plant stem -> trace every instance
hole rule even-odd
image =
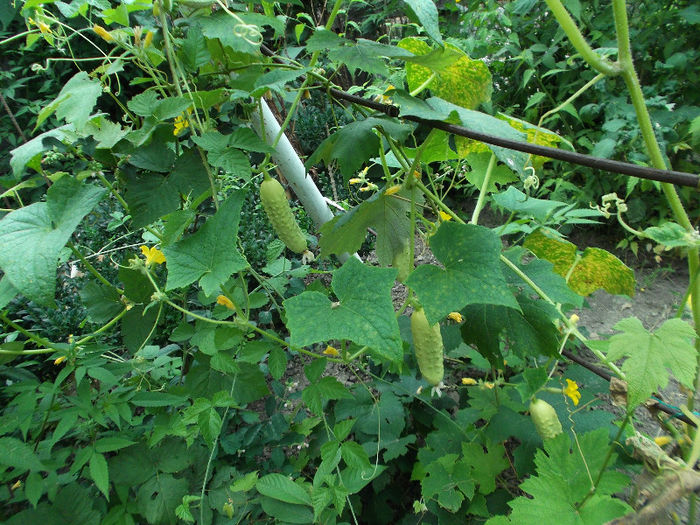
[[[410,92],[410,95],[414,97],[418,95],[420,93],[429,85],[436,76],[436,72],[433,72],[423,83],[414,90]]]
[[[546,0],[547,4],[574,47],[581,55],[587,63],[597,71],[608,76],[614,76],[620,73],[620,67],[597,54],[590,46],[583,36],[577,25],[563,5],[560,0]]]
[[[626,9],[626,4],[624,0],[613,0],[613,11],[618,41],[619,56],[623,69],[623,76],[629,92],[648,154],[655,168],[668,169],[660,147],[653,131],[653,127],[636,71],[633,64],[629,36],[629,27]],[[662,183],[661,186],[676,221],[691,233],[695,231],[674,186],[669,183]],[[700,386],[700,282],[696,282],[694,288],[691,292],[692,296],[691,307],[696,333],[695,345],[697,357],[696,377],[694,384],[696,393]],[[700,268],[700,256],[698,247],[690,247],[687,254],[689,274],[692,278]],[[689,395],[687,403],[688,408],[692,412],[694,405],[694,395]]]
[[[76,257],[77,257],[89,272],[97,279],[106,286],[113,289],[118,292],[121,296],[124,292],[106,279],[101,274],[83,255],[76,247],[72,242],[68,242],[68,246]]]
[[[32,350],[24,350],[20,353],[49,353],[48,350],[55,351],[62,351],[62,349],[56,348],[52,342],[27,330],[7,317],[4,312],[0,312],[0,319],[6,324],[24,335],[39,346],[47,347],[44,349],[39,349],[42,351]],[[5,351],[8,352],[15,353],[17,352]]]
[[[491,177],[496,163],[496,156],[492,152],[489,162],[479,193],[478,199],[474,209],[470,223],[476,225],[478,222],[479,215],[485,204],[488,186],[489,186]]]
[[[608,448],[608,450],[597,477],[593,484],[592,488],[582,501],[576,506],[579,511],[595,493],[595,491],[599,484],[610,460],[613,454],[615,443],[617,443],[622,435],[630,417],[629,411],[627,412],[623,421],[612,443]]]
[[[90,334],[75,342],[75,344],[78,345],[82,344],[92,339],[99,334],[105,331],[111,327],[115,324],[128,312],[129,308],[125,308],[111,320],[101,327]]]

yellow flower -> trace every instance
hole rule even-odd
[[[655,438],[654,437],[654,441],[658,446],[662,447],[673,441],[673,439],[669,436],[659,436]]]
[[[485,388],[489,389],[493,389],[495,386],[496,385],[492,382],[485,382],[484,385]]]
[[[581,398],[581,394],[578,390],[578,386],[576,382],[566,378],[567,386],[563,390],[563,394],[571,398],[575,406],[578,405]]]
[[[153,40],[154,34],[150,29],[146,34],[143,43],[143,48],[147,48],[151,45]]]
[[[388,195],[392,195],[396,193],[401,189],[401,185],[394,185],[390,187],[385,191],[385,195],[390,196]]]
[[[439,212],[439,216],[442,221],[448,221],[452,220],[452,216],[440,210]]]
[[[461,379],[462,385],[469,386],[476,385],[477,383],[478,382],[474,379],[469,377],[465,377]]]
[[[333,356],[338,356],[340,355],[337,349],[329,345],[326,348],[323,352],[323,354]]]
[[[355,184],[359,184],[364,182],[363,179],[359,178],[352,178],[348,181],[350,185]]]
[[[104,28],[96,24],[94,25],[93,26],[93,31],[104,40],[107,42],[112,42],[115,40],[111,33]]]
[[[374,98],[375,102],[386,104],[391,104],[392,100],[390,96],[386,95],[387,92],[396,88],[394,86],[390,84],[385,91],[384,94],[378,95]]]
[[[150,267],[153,263],[160,264],[166,262],[163,252],[154,247],[149,248],[145,245],[140,248],[142,253],[146,259],[146,265]]]
[[[54,360],[54,365],[59,365],[67,359],[68,358],[64,355],[59,357]]]
[[[216,303],[225,307],[231,310],[235,310],[235,307],[233,302],[227,297],[223,295],[218,295],[217,298]]]
[[[458,323],[462,323],[464,319],[462,315],[458,312],[452,312],[448,314],[447,318],[454,321]]]
[[[16,490],[21,487],[22,483],[21,480],[17,480],[11,487],[11,490]]]
[[[178,136],[185,128],[189,127],[189,121],[181,115],[175,117],[173,135]]]
[[[377,190],[378,188],[378,186],[376,184],[369,182],[367,185],[359,189],[359,191],[364,192]]]
[[[576,314],[572,314],[569,319],[569,321],[572,325],[576,325],[580,319],[578,315]]]

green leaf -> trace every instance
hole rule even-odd
[[[85,133],[92,136],[97,142],[95,147],[99,149],[110,149],[126,136],[130,130],[122,128],[119,124],[112,122],[103,116],[99,116],[90,120],[86,125],[84,129]]]
[[[270,90],[283,94],[288,84],[292,84],[298,77],[306,73],[309,69],[303,68],[290,70],[274,69],[258,77],[255,83],[251,96],[256,97],[260,97]]]
[[[579,295],[586,296],[601,288],[612,294],[634,296],[635,290],[635,283],[634,272],[615,256],[604,250],[597,248],[586,248],[582,255],[577,254],[577,245],[556,237],[544,229],[538,229],[527,237],[523,245],[541,259],[546,259],[554,264],[554,271],[560,275],[568,277],[568,285]],[[571,266],[575,265],[572,271]]]
[[[166,144],[155,140],[149,144],[138,148],[130,155],[128,162],[133,165],[142,169],[162,173],[166,173],[170,171],[176,156],[175,152]]]
[[[63,126],[50,130],[35,137],[15,149],[11,150],[11,158],[10,163],[15,177],[19,178],[27,166],[33,167],[37,171],[41,171],[38,162],[34,162],[42,153],[53,148],[52,141],[46,139],[54,139],[63,142],[74,136],[74,125],[68,124]]]
[[[342,267],[333,273],[332,288],[340,302],[334,303],[326,296],[318,292],[306,292],[283,301],[287,314],[287,325],[291,334],[291,343],[300,347],[333,339],[349,340],[361,345],[369,346],[382,358],[399,362],[403,356],[402,344],[391,298],[391,292],[396,274],[394,269],[373,268],[363,264],[355,258],[350,258]]]
[[[130,403],[135,406],[144,407],[152,407],[179,406],[187,403],[187,398],[182,396],[155,391],[151,392],[142,391],[137,393],[130,399]]]
[[[583,297],[573,292],[562,276],[555,272],[553,264],[545,260],[535,258],[526,263],[522,262],[528,252],[522,246],[515,246],[502,254],[516,265],[520,270],[540,288],[555,302],[580,308],[583,306]],[[530,287],[518,275],[504,264],[503,271],[509,284],[525,287]]]
[[[443,43],[438,24],[438,11],[434,1],[432,0],[403,0],[405,4],[409,6],[428,35],[440,45],[443,45]]]
[[[321,378],[315,386],[322,397],[328,400],[349,399],[353,397],[345,386],[343,386],[335,377],[328,376]]]
[[[660,226],[649,227],[644,230],[644,234],[656,242],[669,248],[697,246],[700,244],[700,238],[696,232],[691,233],[677,223],[669,222],[665,222]]]
[[[107,500],[109,500],[109,475],[108,466],[105,457],[101,454],[96,452],[90,457],[89,466],[90,475],[98,489],[102,492]]]
[[[92,506],[99,500],[95,497],[95,493],[86,487],[82,487],[75,481],[59,489],[54,498],[53,503],[45,502],[39,503],[36,509],[30,509],[14,514],[11,518],[4,522],[7,525],[45,524],[50,525],[97,525],[101,523],[102,513]]]
[[[512,212],[516,212],[525,216],[533,216],[537,221],[544,222],[559,208],[566,206],[564,202],[534,198],[527,195],[511,185],[505,192],[493,195],[493,199],[496,204]]]
[[[187,479],[177,479],[170,474],[160,474],[151,478],[138,488],[136,499],[136,503],[139,511],[146,519],[150,523],[158,523],[171,522],[175,512],[175,508],[181,503],[182,497],[187,494],[188,484]]]
[[[251,24],[254,26],[271,26],[277,30],[280,28],[280,21],[273,17],[268,17],[255,13],[244,13],[238,10],[237,15],[241,20],[240,24],[238,22],[232,24],[232,19],[227,13],[220,11],[211,15],[195,17],[192,21],[201,27],[203,35],[210,39],[214,39],[218,38],[223,46],[229,46],[235,51],[249,54],[253,54],[257,52],[259,48],[258,44],[247,38],[242,38],[238,33],[237,27],[241,24]]]
[[[352,43],[339,48],[331,49],[328,55],[330,59],[341,64],[345,65],[352,74],[358,69],[374,75],[388,76],[388,68],[384,60],[369,46],[363,45],[360,43]]]
[[[19,292],[10,282],[6,276],[3,276],[0,280],[0,310],[6,307],[9,302],[13,300]]]
[[[453,311],[458,311],[470,304],[481,304],[500,305],[519,310],[519,305],[508,288],[502,274],[499,260],[501,241],[495,233],[485,227],[443,222],[431,240],[431,248],[436,258],[443,264],[444,268],[433,265],[421,265],[409,275],[406,284],[415,290],[430,323],[436,323]]]
[[[11,437],[0,437],[0,450],[2,450],[2,454],[0,454],[0,465],[17,469],[16,475],[18,475],[28,470],[35,471],[47,470],[34,452],[31,447],[18,439]]]
[[[367,469],[371,467],[371,464],[367,453],[361,445],[354,441],[347,441],[342,443],[341,448],[341,455],[347,466],[362,469]]]
[[[348,41],[342,37],[338,36],[335,32],[328,30],[323,27],[318,27],[313,34],[306,42],[306,47],[307,51],[312,52],[335,48],[343,46]]]
[[[138,228],[148,225],[161,217],[177,210],[180,204],[179,194],[170,177],[164,177],[157,174],[152,173],[148,174],[134,175],[130,174],[127,179],[126,192],[124,197],[129,207],[133,220],[133,227]]]
[[[135,352],[148,342],[154,334],[154,325],[158,318],[158,308],[150,308],[146,311],[146,306],[142,305],[135,305],[121,318],[121,331],[124,344],[130,352]]]
[[[479,486],[479,493],[486,495],[492,493],[496,488],[496,477],[504,470],[511,466],[508,460],[504,446],[500,444],[489,445],[484,453],[484,448],[481,444],[462,442],[462,451],[463,457],[459,463],[471,467],[470,479],[473,479]]]
[[[212,217],[195,233],[164,249],[167,261],[168,271],[166,290],[170,290],[188,285],[198,280],[205,295],[213,295],[232,274],[247,267],[248,263],[238,251],[231,239],[236,239],[240,217],[240,212],[244,197],[244,191],[236,191],[222,204],[216,214]]]
[[[394,196],[387,196],[382,193],[377,193],[369,199],[342,215],[336,217],[322,226],[320,239],[321,255],[325,257],[331,254],[353,253],[360,248],[366,237],[368,228],[373,228],[377,234],[376,250],[380,265],[387,266],[391,264],[396,254],[402,251],[410,234],[410,223],[407,214],[410,209],[410,203]],[[407,198],[402,191],[398,196]]]
[[[190,198],[194,198],[206,191],[210,191],[211,187],[208,175],[202,159],[195,148],[190,149],[185,149],[182,154],[177,159],[170,173],[169,179],[180,194]]]
[[[129,447],[135,444],[137,442],[131,440],[119,437],[113,436],[115,437],[107,437],[99,439],[95,442],[95,448],[96,452],[102,453],[111,452],[125,448]]]
[[[491,156],[490,152],[484,153],[470,153],[466,159],[472,170],[467,173],[466,177],[468,181],[479,189],[483,188],[483,184]],[[488,193],[492,193],[498,191],[496,184],[502,185],[519,180],[513,171],[502,165],[497,165],[492,170],[488,186],[484,189]]]
[[[285,351],[278,347],[274,347],[270,352],[268,359],[268,367],[273,378],[277,380],[281,379],[287,367],[287,359]]]
[[[105,190],[94,186],[80,183],[68,176],[64,176],[48,189],[46,202],[38,202],[11,212],[0,221],[0,267],[5,273],[5,277],[20,293],[42,305],[54,305],[54,300],[57,261],[59,253],[85,215],[94,207],[104,194]]]
[[[221,431],[222,425],[222,419],[215,407],[210,407],[200,413],[197,421],[200,432],[203,438],[209,447],[212,448]]]
[[[617,323],[614,328],[623,333],[614,335],[610,339],[607,354],[609,359],[614,361],[627,357],[621,368],[627,377],[628,389],[628,406],[630,410],[647,400],[654,392],[667,387],[670,370],[681,384],[692,389],[697,365],[696,354],[692,342],[695,337],[694,331],[689,324],[679,319],[668,319],[655,331],[649,334],[637,318],[627,318]]]
[[[257,480],[256,489],[262,494],[271,498],[291,504],[312,505],[311,498],[308,492],[301,486],[282,474],[277,474],[273,473],[265,476]]]
[[[260,501],[263,511],[268,515],[284,523],[301,524],[308,524],[314,522],[313,511],[307,506],[295,504],[291,504],[267,497],[263,496]]]
[[[26,477],[25,490],[25,495],[30,504],[35,508],[44,491],[44,481],[42,476],[37,472],[32,472]]]
[[[55,112],[58,119],[63,120],[69,124],[73,124],[77,130],[81,130],[87,122],[91,112],[102,92],[100,81],[91,79],[86,72],[82,71],[72,77],[63,87],[56,98],[45,109],[40,112],[35,129],[39,127],[45,119]]]
[[[425,85],[435,96],[467,109],[472,110],[491,99],[492,87],[492,79],[490,71],[484,62],[480,60],[473,60],[460,49],[449,43],[444,46],[451,54],[449,62],[440,64],[440,69],[432,70],[423,64],[406,63],[406,74],[409,90],[412,92]],[[398,45],[402,48],[409,50],[418,56],[430,54],[431,48],[424,42],[415,38],[407,38],[400,41]]]
[[[93,281],[89,281],[80,291],[80,298],[87,311],[87,317],[90,322],[95,323],[104,324],[114,317],[124,308],[124,304],[120,300],[119,295],[114,288],[99,284]]]
[[[560,317],[555,307],[540,300],[533,300],[524,294],[517,297],[521,310],[490,304],[477,304],[467,306],[463,311],[466,321],[461,327],[463,340],[467,343],[475,345],[483,356],[487,357],[494,368],[502,368],[503,357],[500,351],[500,346],[504,337],[509,343],[509,348],[521,357],[542,355],[556,357],[558,353],[560,335],[553,321]]]
[[[236,381],[233,392],[233,397],[237,403],[241,405],[257,401],[270,393],[265,376],[258,366],[242,362],[238,362],[239,371],[237,372]]]
[[[518,131],[502,120],[487,114],[465,108],[436,97],[429,98],[425,101],[412,96],[405,91],[396,89],[392,94],[393,102],[400,106],[400,116],[406,116],[411,115],[430,120],[436,120],[450,123],[459,124],[473,131],[494,135],[516,141],[523,141],[526,135]],[[522,175],[529,156],[524,153],[493,145],[486,145],[497,157],[501,161],[512,170]],[[454,137],[458,152],[461,156],[465,156],[472,151],[460,146],[460,140],[472,140],[462,137]],[[486,151],[482,148],[473,151]],[[475,144],[482,144],[471,141]]]
[[[187,36],[182,42],[178,51],[178,55],[185,67],[190,71],[195,72],[199,67],[208,63],[211,58],[206,42],[199,27],[195,25],[188,27]]]
[[[256,471],[245,474],[243,477],[236,479],[230,487],[230,492],[246,492],[252,489],[256,484],[258,477],[257,471]]]
[[[630,511],[630,507],[621,500],[612,498],[612,494],[629,483],[627,476],[611,470],[609,465],[596,488],[596,494],[580,509],[576,506],[587,497],[590,490],[589,472],[599,472],[603,466],[610,446],[607,429],[601,429],[578,436],[578,444],[572,450],[568,434],[564,433],[545,442],[546,455],[541,449],[536,453],[535,460],[537,475],[527,479],[520,487],[529,497],[521,496],[509,503],[513,510],[510,516],[510,522],[525,525],[540,525],[544,523],[587,525],[595,525],[607,522]],[[615,454],[609,464],[614,466]]]
[[[146,91],[131,98],[127,103],[127,108],[138,116],[147,117],[153,115],[154,108],[158,105],[159,97],[155,90]]]
[[[343,127],[322,142],[317,149],[304,164],[308,167],[323,161],[327,165],[337,160],[341,173],[347,181],[369,158],[376,156],[379,150],[380,139],[373,130],[379,127],[383,129],[397,141],[403,141],[413,129],[412,125],[401,123],[398,120],[386,117],[370,117],[363,120],[353,122]]]
[[[229,137],[229,141],[228,145],[233,148],[237,148],[242,150],[263,153],[276,153],[276,149],[264,142],[253,130],[247,127],[239,127],[234,130]]]

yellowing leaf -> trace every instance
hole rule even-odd
[[[492,79],[490,71],[484,62],[480,60],[473,60],[460,49],[450,43],[445,44],[444,50],[432,50],[427,43],[416,38],[407,38],[398,43],[399,47],[406,49],[420,56],[438,52],[449,55],[447,61],[427,60],[424,65],[408,62],[406,66],[407,81],[411,92],[428,82],[427,87],[434,95],[450,102],[468,109],[474,109],[481,104],[490,100],[492,91]]]
[[[582,254],[578,253],[576,245],[565,240],[557,238],[541,229],[539,229],[528,236],[523,245],[538,257],[550,261],[554,266],[554,271],[560,275],[568,278],[568,286],[579,295],[586,296],[601,288],[612,294],[634,296],[635,290],[635,281],[634,272],[611,253],[598,248],[586,248]]]

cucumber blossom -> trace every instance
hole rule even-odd
[[[544,440],[553,438],[562,433],[562,427],[555,410],[550,404],[545,401],[535,398],[530,404],[529,409],[532,420],[540,437]]]
[[[293,252],[301,254],[307,251],[307,243],[303,233],[297,223],[289,204],[283,187],[278,181],[266,175],[265,179],[260,186],[260,196],[262,204],[270,222],[281,241]]]
[[[439,322],[431,326],[428,321],[422,308],[417,308],[413,313],[411,317],[411,329],[416,358],[421,374],[431,385],[436,386],[440,384],[444,377],[443,354],[443,343],[441,335]]]

